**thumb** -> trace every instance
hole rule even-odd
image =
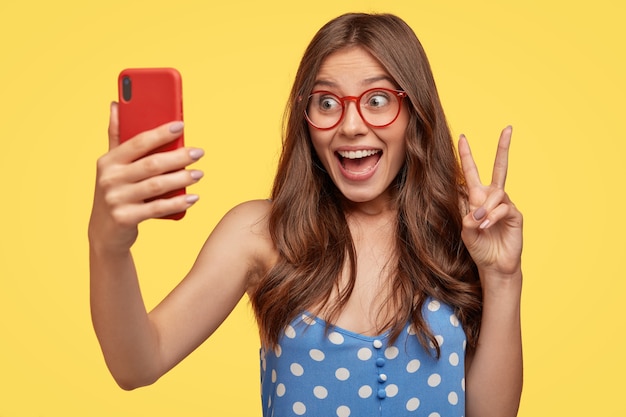
[[[112,102],[110,108],[110,114],[108,130],[108,134],[109,150],[113,149],[119,145],[119,131],[118,108],[118,102]]]

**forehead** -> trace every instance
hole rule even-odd
[[[344,89],[349,90],[368,87],[375,85],[393,87],[395,83],[393,79],[377,59],[362,47],[357,46],[342,49],[331,54],[323,60],[316,77],[316,86],[323,86],[331,88]]]

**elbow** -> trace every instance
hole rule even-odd
[[[142,378],[135,376],[124,376],[112,374],[115,381],[120,388],[125,391],[130,391],[146,386],[152,385],[159,378]]]
[[[131,391],[143,387],[151,385],[157,381],[160,375],[148,372],[142,372],[135,369],[134,371],[125,367],[124,369],[117,369],[111,366],[108,366],[110,372],[117,385],[122,389],[126,391]]]

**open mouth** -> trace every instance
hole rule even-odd
[[[365,150],[336,151],[336,154],[343,169],[348,172],[354,174],[365,174],[375,168],[382,155],[382,151],[379,149],[369,149]]]

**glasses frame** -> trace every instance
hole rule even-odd
[[[364,123],[373,128],[384,128],[394,123],[397,119],[401,111],[403,99],[409,96],[405,91],[386,88],[371,88],[363,92],[358,96],[347,96],[341,97],[327,90],[317,90],[312,92],[307,99],[307,109],[305,109],[305,117],[310,126],[323,131],[332,129],[339,125],[345,116],[346,106],[346,102],[352,101],[355,102],[357,111]],[[385,91],[391,93],[397,97],[398,101],[398,111],[391,121],[382,125],[376,125],[367,121],[361,110],[361,98],[372,91]],[[321,127],[317,125],[310,119],[307,111],[308,109],[308,102],[313,95],[321,93],[335,97],[341,105],[342,110],[340,117],[335,124],[329,127]]]

